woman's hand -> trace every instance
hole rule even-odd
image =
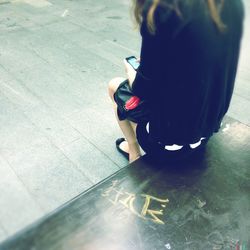
[[[125,60],[127,59],[124,59],[125,71],[126,72],[130,87],[132,88],[132,85],[134,81],[136,76],[136,72],[132,66]]]

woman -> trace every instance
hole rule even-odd
[[[119,151],[132,162],[141,156],[140,147],[155,159],[169,160],[184,159],[199,151],[207,142],[214,132],[218,132],[221,122],[229,107],[233,91],[239,55],[243,26],[243,5],[241,0],[135,0],[135,18],[141,29],[142,41],[140,63],[137,72],[124,60],[127,79],[115,78],[109,82],[109,93],[113,102],[118,123],[125,137],[117,140],[116,145]],[[136,104],[132,111],[124,108],[124,95],[130,102],[131,98],[137,100]]]

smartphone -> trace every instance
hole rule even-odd
[[[140,64],[135,56],[129,56],[131,57],[127,57],[126,60],[134,69],[135,70],[137,70]]]

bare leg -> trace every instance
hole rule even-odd
[[[126,80],[123,78],[115,78],[110,81],[109,86],[109,94],[114,106],[115,114],[118,124],[120,127],[123,133],[126,140],[126,142],[123,142],[120,146],[122,150],[129,153],[129,162],[132,162],[137,159],[141,156],[140,148],[136,137],[136,124],[131,122],[127,120],[120,121],[117,115],[117,106],[114,100],[113,96],[118,87],[123,80]]]

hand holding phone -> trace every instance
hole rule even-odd
[[[132,66],[135,71],[137,70],[140,64],[138,59],[134,56],[130,56],[130,57],[125,58],[128,63]]]
[[[125,69],[127,76],[128,81],[129,79],[129,84],[131,88],[132,86],[132,85],[135,79],[136,75],[136,70],[138,69],[139,65],[139,61],[136,57],[132,56],[131,56],[129,57],[128,57],[124,59]]]

